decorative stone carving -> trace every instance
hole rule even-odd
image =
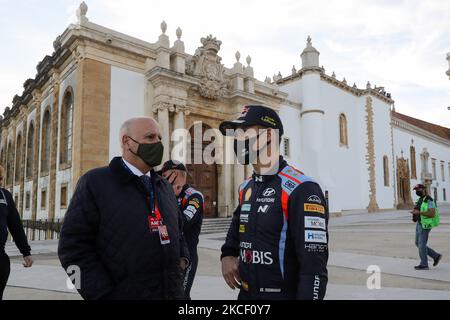
[[[55,39],[53,43],[53,47],[55,51],[55,52],[59,50],[60,49],[62,45],[61,41],[61,37],[59,34],[56,39]]]
[[[369,203],[367,208],[369,212],[375,212],[379,209],[376,198],[376,186],[375,163],[374,137],[373,118],[372,98],[367,96],[366,102],[366,129],[367,137],[368,141],[366,145],[367,149],[366,160],[367,165],[368,163],[369,183]]]
[[[165,34],[167,29],[167,25],[165,21],[162,21],[161,25],[160,25],[162,33]]]
[[[84,1],[80,4],[80,5],[76,12],[77,17],[78,21],[78,25],[79,23],[80,25],[85,23],[88,22],[88,18],[86,16],[88,9],[88,7]]]
[[[187,65],[186,74],[198,77],[201,79],[199,91],[200,95],[209,99],[217,99],[223,97],[227,89],[227,83],[224,78],[224,67],[221,63],[221,57],[216,54],[219,52],[222,42],[220,41],[210,35],[205,38],[201,38],[201,42],[203,46],[198,48],[194,56],[187,61]]]
[[[297,71],[295,67],[295,65],[294,64],[291,71],[293,76],[294,75],[298,72]]]
[[[165,102],[158,102],[153,105],[153,111],[154,113],[158,113],[158,111],[162,111],[162,110],[166,109],[170,110],[171,107],[174,108],[172,104]]]

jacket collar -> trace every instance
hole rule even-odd
[[[109,165],[109,167],[114,176],[122,183],[129,183],[133,181],[139,180],[139,177],[134,174],[129,170],[125,167],[123,160],[122,162],[122,157],[114,157],[111,161]],[[150,173],[152,180],[156,183],[160,183],[162,178],[152,169]]]
[[[178,197],[179,198],[181,199],[182,198],[185,196],[185,192],[190,186],[190,185],[186,183],[182,188],[182,189]]]

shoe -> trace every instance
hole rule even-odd
[[[436,259],[434,259],[434,261],[433,266],[436,267],[439,263],[442,257],[442,256],[440,253]]]
[[[429,270],[429,267],[428,266],[418,265],[419,266],[415,266],[414,269],[419,270]]]

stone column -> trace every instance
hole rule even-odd
[[[163,163],[168,160],[169,160],[170,154],[170,143],[169,120],[169,108],[168,104],[163,103],[159,103],[155,109],[157,113],[158,117],[158,122],[161,128],[162,142],[164,146]]]
[[[186,151],[187,153],[187,135],[185,125],[185,115],[189,114],[189,111],[185,107],[181,106],[177,106],[175,109],[174,118],[174,130],[173,134],[174,140],[173,151],[173,159],[176,160],[183,162],[181,163],[186,163],[187,156]],[[182,152],[180,155],[180,151]]]

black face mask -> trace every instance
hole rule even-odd
[[[163,156],[164,148],[162,142],[150,143],[140,143],[133,139],[134,138],[128,137],[133,141],[139,145],[138,148],[137,153],[135,153],[130,149],[131,152],[142,159],[147,165],[153,168],[161,164]]]
[[[416,194],[417,196],[421,197],[425,194],[424,193],[423,191],[418,191],[417,189]]]
[[[259,156],[261,150],[256,150],[256,152],[252,150],[250,150],[250,146],[253,146],[262,133],[257,136],[249,138],[246,138],[246,139],[242,141],[238,141],[237,139],[234,139],[234,152],[237,158],[239,163],[243,165],[247,165],[255,162],[255,161]],[[271,143],[269,141],[267,144]]]

